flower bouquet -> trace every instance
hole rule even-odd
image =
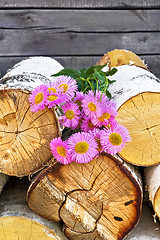
[[[63,164],[68,164],[72,162],[83,163],[89,162],[103,152],[113,155],[121,151],[131,139],[127,128],[121,125],[116,121],[116,117],[118,114],[116,108],[116,104],[112,98],[110,93],[108,90],[109,85],[113,83],[115,80],[110,81],[108,77],[113,75],[118,70],[115,68],[106,72],[103,71],[104,65],[100,65],[82,69],[79,71],[71,69],[63,69],[58,73],[53,75],[53,81],[48,82],[37,87],[32,91],[29,97],[29,100],[32,112],[37,112],[47,107],[52,108],[59,113],[59,123],[64,129],[63,133],[68,129],[67,134],[62,134],[62,138],[53,138],[49,145],[54,158],[59,162]]]

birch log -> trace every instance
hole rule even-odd
[[[160,105],[160,80],[154,76],[151,72],[142,68],[135,66],[124,65],[122,66],[118,66],[116,74],[110,77],[110,80],[115,80],[117,81],[110,85],[109,90],[117,105],[118,113],[117,119],[119,123],[127,127],[131,136],[132,140],[119,154],[126,161],[136,165],[143,166],[149,166],[154,165],[160,162],[160,137],[159,139],[160,130],[159,126],[160,122],[160,113],[159,109]]]
[[[35,87],[48,81],[48,78],[38,73],[29,73],[25,72],[18,75],[14,75],[1,80],[0,89],[0,171],[8,175],[23,176],[30,174],[44,167],[44,165],[48,164],[52,155],[49,146],[50,140],[60,135],[60,128],[56,113],[53,109],[45,109],[36,113],[32,113],[30,110],[30,105],[28,100],[29,94]],[[37,70],[41,61],[41,57],[38,61],[38,66],[32,64],[34,61],[34,57],[29,63],[31,67],[31,71]],[[52,66],[52,74],[57,72],[57,62],[55,65],[55,60],[51,59],[49,65],[51,68],[51,61],[53,61]],[[48,61],[46,61],[46,65],[44,64],[46,60],[42,58],[46,71]],[[15,70],[19,72],[18,67]]]
[[[73,163],[69,165],[63,165],[57,164],[42,171],[32,183],[29,188],[28,193],[28,203],[30,208],[45,218],[52,221],[59,221],[62,219],[68,229],[76,233],[76,238],[66,232],[67,239],[82,239],[86,240],[91,239],[108,239],[112,240],[121,239],[127,235],[134,227],[137,223],[141,214],[142,198],[142,192],[141,179],[138,173],[133,166],[124,164],[122,160],[108,155],[102,155],[86,164],[81,164]]]
[[[23,60],[15,65],[10,69],[7,72],[4,77],[4,78],[13,76],[25,73],[35,73],[40,74],[51,80],[54,78],[52,77],[51,76],[51,75],[58,72],[63,69],[63,67],[59,62],[52,58],[48,57],[44,57],[40,56],[42,57],[30,57],[26,59]]]
[[[145,181],[146,181],[147,189],[149,193],[149,199],[151,202],[156,215],[157,215],[160,221],[160,165],[156,166],[150,167],[144,169]]]
[[[41,217],[36,214],[28,208],[26,201],[26,191],[28,186],[28,182],[25,178],[19,179],[14,178],[7,184],[6,188],[3,192],[0,197],[0,240],[15,240],[19,239],[28,240],[28,239],[33,240],[50,240],[48,239],[55,240],[66,240],[65,236],[61,233],[61,225],[56,223],[52,223]]]

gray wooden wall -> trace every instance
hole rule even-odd
[[[29,56],[50,56],[56,59],[65,67],[71,67],[77,69],[91,66],[105,53],[116,48],[131,50],[146,60],[150,70],[160,78],[160,0],[78,0],[0,0],[0,70],[1,76],[13,65],[19,61]]]

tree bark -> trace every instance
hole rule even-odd
[[[30,105],[28,99],[30,92],[37,86],[45,83],[50,80],[44,76],[33,71],[39,71],[39,66],[45,65],[45,69],[40,73],[44,73],[47,69],[48,57],[47,61],[42,58],[32,58],[27,61],[27,64],[21,63],[10,71],[10,74],[14,72],[12,76],[2,79],[0,86],[0,171],[8,175],[12,175],[21,177],[35,172],[44,167],[44,165],[48,164],[52,156],[49,144],[54,137],[60,136],[60,127],[56,112],[52,109],[45,109],[36,113],[32,113],[30,110]],[[54,59],[49,59],[49,67],[50,69],[52,64],[52,73],[56,73],[58,64]],[[27,72],[29,67],[33,73],[25,72],[27,73],[22,73],[26,68]],[[14,74],[20,72],[19,76]]]
[[[121,239],[127,235],[134,227],[137,223],[141,214],[142,198],[142,188],[140,175],[134,167],[124,163],[121,159],[107,155],[102,155],[86,164],[81,164],[73,163],[69,165],[63,165],[57,164],[42,171],[32,183],[28,191],[28,203],[30,208],[45,218],[52,221],[59,221],[62,219],[66,226],[78,234],[82,235],[82,239],[111,239],[109,240]],[[70,240],[71,238],[67,236]]]
[[[48,79],[52,80],[53,78],[51,75],[58,72],[63,69],[63,66],[58,62],[54,59],[49,57],[32,57],[25,59],[15,65],[10,69],[7,72],[4,77],[4,78],[13,76],[25,73],[35,73],[40,74],[44,76]]]
[[[146,182],[147,189],[149,193],[149,199],[151,202],[156,215],[157,215],[160,221],[160,165],[156,165],[158,166],[149,167],[144,169],[145,180]]]
[[[20,179],[13,178],[7,185],[0,197],[0,240],[15,240],[19,239],[28,240],[28,239],[33,240],[37,239],[46,240],[66,240],[65,236],[61,233],[61,225],[56,223],[52,223],[45,219],[39,216],[29,209],[27,205],[26,198],[26,193],[28,185],[28,182],[26,178]]]
[[[119,154],[126,161],[136,165],[143,166],[149,166],[154,165],[160,162],[160,141],[159,137],[160,129],[159,131],[160,117],[159,109],[160,95],[160,80],[147,70],[134,66],[125,65],[117,67],[117,73],[108,78],[111,80],[117,80],[109,86],[109,90],[117,105],[118,115],[117,119],[119,123],[127,127],[131,136],[132,140]]]

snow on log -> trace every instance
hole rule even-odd
[[[151,202],[153,206],[155,213],[158,217],[160,220],[160,165],[156,165],[158,166],[149,167],[144,169],[145,181],[146,181],[147,189],[149,193],[149,199]]]
[[[160,104],[160,80],[154,76],[151,72],[142,68],[135,66],[124,65],[122,66],[118,66],[116,74],[110,77],[110,80],[117,80],[109,86],[109,90],[117,105],[118,113],[117,121],[121,124],[128,128],[132,141],[126,145],[126,147],[120,152],[120,156],[126,161],[136,165],[143,166],[149,166],[154,165],[160,162],[160,140],[159,136],[160,132],[159,126],[160,122],[160,114],[159,110]]]
[[[131,51],[130,51],[123,49],[115,49],[112,51],[108,52],[102,56],[100,60],[95,64],[98,65],[103,65],[107,64],[107,66],[110,70],[113,67],[115,67],[123,65],[134,65],[147,69],[147,66],[142,59],[138,58],[140,57],[136,55],[136,54]]]
[[[23,179],[13,178],[7,185],[5,189],[2,193],[0,197],[0,240],[15,240],[19,239],[28,240],[28,239],[33,240],[37,239],[44,240],[67,240],[63,233],[62,235],[61,229],[61,225],[57,223],[52,223],[36,214],[32,211],[31,211],[27,205],[26,198],[26,191],[28,186],[28,182],[24,177]]]
[[[34,56],[36,57],[31,57],[24,60],[23,60],[15,65],[10,69],[7,72],[4,77],[4,78],[13,76],[21,74],[28,72],[29,73],[35,73],[40,74],[51,80],[54,78],[52,77],[51,76],[51,75],[58,72],[63,69],[63,67],[59,62],[52,58],[48,57],[38,57]]]
[[[121,159],[107,155],[102,155],[88,163],[82,164],[72,163],[69,165],[63,165],[57,164],[42,171],[32,183],[29,188],[28,193],[28,203],[30,208],[43,217],[53,221],[58,221],[63,220],[64,224],[72,231],[76,232],[76,238],[72,238],[67,235],[68,239],[102,239],[107,239],[114,240],[121,239],[127,235],[132,230],[139,220],[141,212],[142,200],[142,191],[141,178],[136,169],[132,166],[124,163]]]
[[[60,136],[60,128],[57,116],[54,110],[47,108],[37,113],[30,112],[30,105],[28,99],[30,92],[37,86],[45,83],[50,80],[43,75],[36,73],[22,73],[20,74],[1,79],[0,90],[0,172],[10,175],[19,176],[24,176],[32,173],[44,167],[49,161],[52,156],[49,144],[54,137]],[[52,58],[52,73],[57,73],[57,64]],[[47,61],[45,67],[47,70]],[[31,71],[33,69],[31,63]],[[19,72],[17,66],[17,71]],[[36,70],[35,64],[34,66]]]

